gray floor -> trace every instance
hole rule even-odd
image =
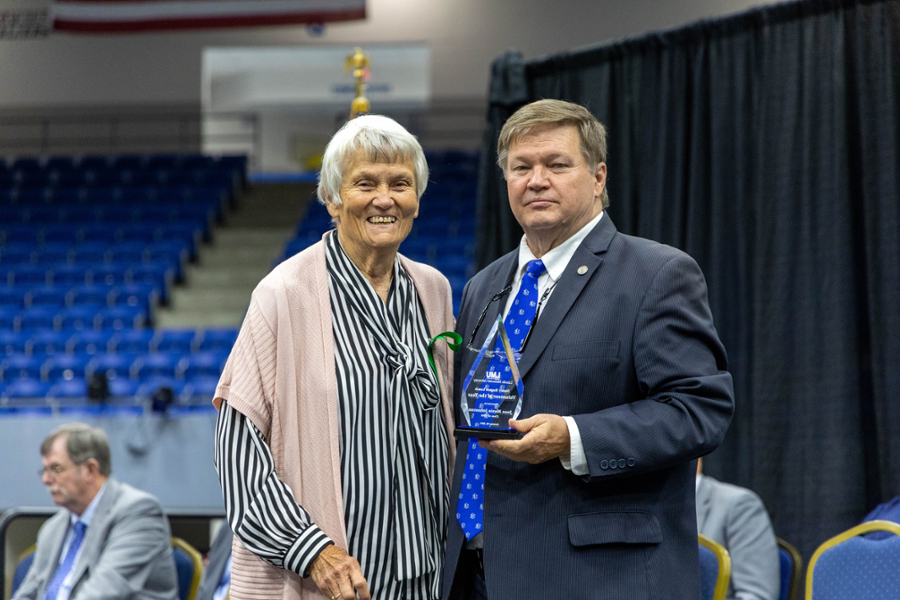
[[[198,263],[188,265],[184,284],[174,287],[169,306],[158,308],[155,316],[157,328],[238,327],[242,321],[252,291],[256,285],[271,269],[274,261],[283,251],[285,244],[293,235],[298,220],[306,211],[309,202],[313,201],[314,185],[293,183],[252,184],[239,199],[237,208],[230,213],[225,224],[215,228],[212,243],[202,245]]]

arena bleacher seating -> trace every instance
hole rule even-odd
[[[220,369],[237,334],[236,330],[171,332],[152,330],[154,309],[167,301],[172,285],[183,278],[185,264],[197,256],[198,245],[209,237],[246,180],[246,157],[163,154],[37,158],[25,157],[0,162],[0,409],[59,404],[69,399],[83,401],[91,378],[102,373],[112,394],[131,402],[140,392],[151,393],[164,383],[179,396],[211,393],[209,375]]]
[[[153,311],[167,301],[172,285],[182,279],[186,263],[196,258],[198,246],[209,236],[246,181],[246,158],[167,154],[106,156],[23,158],[0,163],[0,410],[52,410],[84,404],[89,385],[101,375],[111,403],[129,406],[148,400],[161,388],[170,388],[177,403],[207,405],[238,332],[233,328],[198,330],[154,330]],[[464,284],[474,273],[474,232],[477,153],[460,151],[427,152],[431,178],[412,231],[400,250],[406,256],[438,268],[450,279],[456,311]],[[283,259],[318,241],[332,225],[324,207],[314,203],[285,248]]]

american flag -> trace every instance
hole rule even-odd
[[[111,0],[52,0],[53,29],[57,31],[93,33],[112,33],[233,27],[246,27],[326,22],[365,19],[366,13],[366,0]]]

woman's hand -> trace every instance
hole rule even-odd
[[[324,549],[314,561],[310,569],[310,576],[324,595],[333,600],[370,600],[370,593],[358,562],[344,550],[334,545],[330,545]]]

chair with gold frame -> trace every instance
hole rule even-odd
[[[172,545],[178,579],[178,592],[179,600],[195,600],[203,570],[203,560],[201,555],[195,548],[185,541],[176,537],[171,537]]]
[[[779,600],[802,600],[802,578],[803,560],[799,553],[791,544],[780,538],[776,537],[779,552],[780,582],[781,587],[779,596]]]
[[[731,560],[728,551],[721,545],[702,534],[698,534],[699,547],[701,590],[701,600],[725,600],[731,575]]]
[[[828,540],[819,546],[811,558],[807,571],[806,586],[806,600],[895,600],[900,592],[900,525],[892,522],[876,520],[860,524]],[[866,538],[865,533],[884,531],[895,534],[883,539]]]

